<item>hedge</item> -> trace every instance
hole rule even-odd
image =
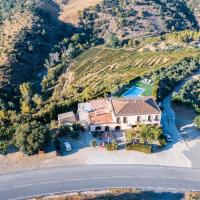
[[[152,145],[144,144],[126,144],[126,150],[133,150],[149,154],[152,153]]]

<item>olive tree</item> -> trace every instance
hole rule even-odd
[[[19,126],[16,130],[15,136],[16,141],[16,145],[20,150],[22,152],[27,154],[31,154],[38,153],[39,150],[43,150],[48,140],[49,132],[48,128],[40,123],[36,121],[31,121],[33,122],[27,122]]]
[[[197,116],[194,120],[194,125],[198,128],[200,129],[200,116]]]

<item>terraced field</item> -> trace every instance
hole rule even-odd
[[[81,88],[83,92],[87,90],[90,94],[97,95],[104,94],[107,92],[113,92],[124,85],[130,82],[130,81],[143,75],[146,73],[159,68],[171,65],[178,62],[182,59],[186,57],[195,56],[200,53],[200,49],[194,49],[190,48],[182,50],[176,51],[150,52],[139,52],[121,49],[110,49],[92,48],[79,56],[75,61],[71,64],[70,69],[61,79],[56,89],[61,94],[69,98],[69,91],[75,95],[74,88]]]

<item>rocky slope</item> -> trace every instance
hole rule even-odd
[[[197,29],[198,25],[197,21],[192,12],[184,1],[180,0],[179,1],[175,0],[134,0],[114,0],[106,0],[92,8],[86,9],[82,13],[80,18],[81,22],[80,25],[86,29],[91,30],[97,36],[105,39],[107,35],[111,32],[115,32],[120,39],[125,39],[135,37],[147,36],[152,35],[157,35],[165,32],[178,31],[186,29]]]

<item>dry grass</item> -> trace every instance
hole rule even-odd
[[[19,39],[21,34],[23,31],[24,30],[30,30],[32,26],[33,18],[32,14],[30,12],[26,11],[24,12],[19,12],[12,16],[12,18],[6,20],[0,28],[0,66],[5,64],[7,62],[9,53],[12,52],[15,44]]]
[[[44,197],[40,197],[32,199],[33,200],[84,200],[105,199],[110,199],[109,196],[112,195],[113,197],[118,195],[127,193],[132,194],[137,194],[141,191],[137,190],[139,189],[131,188],[124,189],[120,188],[115,188],[117,189],[112,189],[102,190],[83,192],[71,193],[55,195],[52,195]]]
[[[101,2],[103,0],[71,0],[67,1],[59,0],[54,0],[60,5],[61,11],[60,16],[60,20],[64,21],[65,22],[70,23],[74,25],[77,25],[79,16],[79,11],[83,11],[84,9],[97,4]]]
[[[187,194],[186,192],[185,199],[186,200],[200,200],[200,192],[188,192]]]

